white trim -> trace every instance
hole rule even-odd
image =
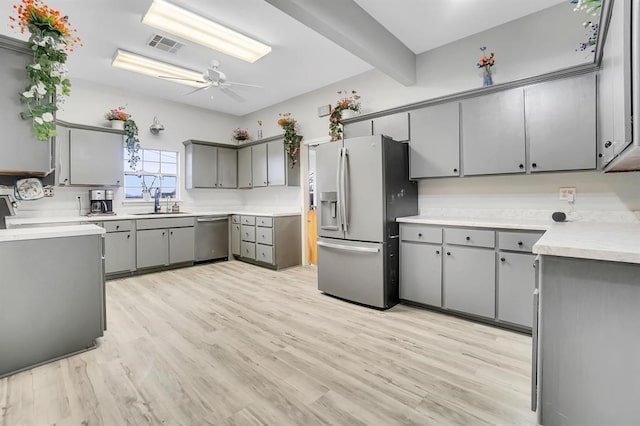
[[[303,140],[303,144],[313,146],[327,143],[331,142],[330,137],[326,136],[325,137],[321,137],[307,140]]]

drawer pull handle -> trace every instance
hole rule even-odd
[[[117,230],[121,227],[119,225],[116,225],[116,230]]]
[[[522,246],[523,244],[522,240],[521,242],[520,240],[517,244],[519,245],[517,246]]]
[[[418,233],[418,237],[422,238],[420,237],[422,237],[422,233]]]
[[[436,250],[436,254],[439,255],[440,253],[440,251],[438,250]]]
[[[501,258],[500,259],[501,262],[505,262],[507,260],[503,257]]]
[[[470,241],[471,238],[468,236],[466,237],[466,241]]]

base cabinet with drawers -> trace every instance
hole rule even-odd
[[[115,221],[105,221],[103,225],[106,231],[105,240],[105,274],[123,273],[135,271],[136,267],[136,249],[134,221],[130,220],[119,220]]]
[[[240,260],[275,269],[279,269],[294,266],[301,264],[301,228],[300,215],[271,217],[244,215],[233,215],[231,229],[232,253]]]
[[[519,329],[530,329],[532,324],[532,296],[535,284],[534,256],[531,252],[532,245],[542,236],[542,231],[511,231],[491,229],[481,229],[402,223],[400,227],[400,296],[401,300],[444,310]]]

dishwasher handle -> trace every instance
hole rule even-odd
[[[228,217],[219,217],[215,218],[198,218],[195,220],[199,223],[210,222],[227,221],[228,219]]]

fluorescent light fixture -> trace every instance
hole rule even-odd
[[[115,57],[112,62],[112,66],[118,68],[158,78],[167,76],[166,80],[194,87],[204,87],[209,83],[203,82],[203,75],[199,72],[183,68],[118,49]]]
[[[163,0],[154,0],[142,21],[143,23],[155,28],[212,49],[251,63],[256,61],[270,52],[272,48],[257,41],[194,13]]]

